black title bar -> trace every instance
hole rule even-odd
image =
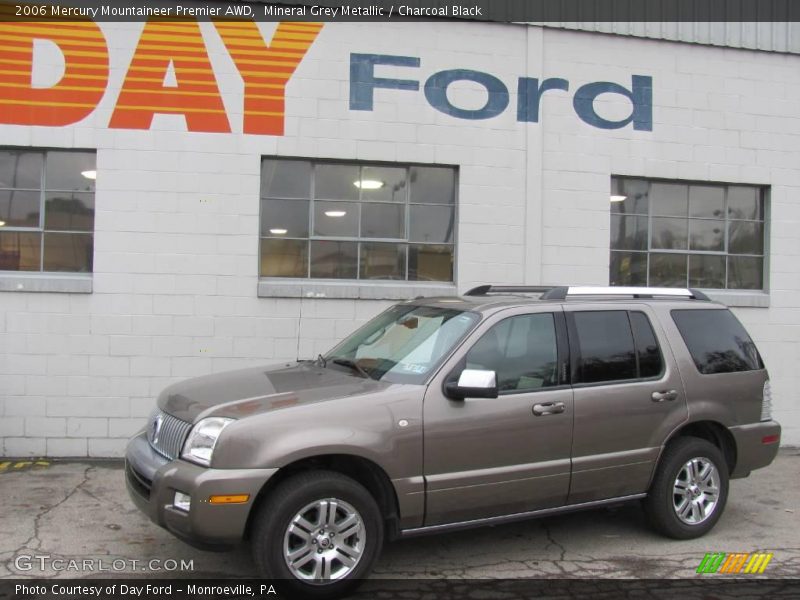
[[[39,2],[0,0],[0,20],[49,21],[91,19],[98,21],[141,21],[153,18],[193,19],[234,18],[262,21],[313,21],[332,22],[461,19],[500,22],[800,22],[800,1],[796,0],[449,0],[334,0],[261,2],[257,1],[144,0],[43,0]]]

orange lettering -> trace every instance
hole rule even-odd
[[[184,114],[188,131],[230,133],[230,128],[224,106],[198,23],[194,21],[151,20],[146,23],[122,87],[109,127],[125,129],[150,129],[154,114]],[[176,86],[164,85],[171,64],[173,68]]]
[[[109,74],[109,59],[106,41],[100,28],[89,19],[73,20],[68,22],[18,21],[7,19],[0,24],[0,123],[20,125],[66,126],[82,120],[94,110],[105,92]],[[33,87],[34,40],[48,40],[58,47],[64,58],[64,74],[57,83],[49,87]]]
[[[243,132],[251,134],[272,135],[282,135],[284,130],[285,86],[321,30],[323,23],[301,22],[280,22],[268,46],[265,42],[256,23],[251,21],[215,20],[215,25],[243,80],[244,85]]]

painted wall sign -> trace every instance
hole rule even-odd
[[[109,46],[100,26],[87,19],[57,24],[30,22],[0,22],[0,69],[4,74],[0,87],[0,123],[19,125],[67,126],[80,121],[94,111],[107,89],[109,77]],[[198,21],[151,20],[146,22],[127,71],[108,126],[123,129],[150,129],[154,114],[183,114],[189,131],[229,133],[231,128]],[[266,43],[254,21],[214,20],[214,25],[244,82],[243,113],[243,133],[282,136],[284,128],[285,86],[322,28],[322,23],[280,22],[270,42]],[[56,84],[49,87],[35,87],[32,82],[34,40],[49,40],[63,53],[64,74]],[[164,85],[168,74],[174,75],[173,85]]]
[[[430,76],[423,85],[424,95],[430,105],[441,112],[459,119],[480,120],[496,117],[506,110],[510,102],[509,90],[503,81],[488,73],[466,69],[452,69],[437,72]],[[578,117],[587,124],[602,129],[619,129],[631,124],[635,130],[652,131],[652,77],[632,74],[630,90],[614,82],[595,82],[582,85],[574,92],[573,107]],[[420,57],[367,54],[351,54],[350,69],[350,110],[373,111],[375,89],[419,91],[420,84],[419,80],[376,77],[374,68],[379,65],[419,68],[421,64]],[[540,101],[543,94],[551,90],[569,91],[570,82],[562,78],[548,78],[541,81],[537,78],[519,77],[517,84],[517,120],[521,122],[538,122]],[[477,84],[485,89],[487,96],[484,106],[476,109],[461,108],[451,102],[447,94],[448,87],[456,81],[469,81]],[[594,100],[602,94],[616,94],[627,98],[631,106],[629,117],[619,120],[608,120],[595,111]]]
[[[96,22],[87,19],[53,24],[38,22],[0,22],[0,69],[5,74],[0,85],[0,123],[16,125],[66,126],[79,122],[94,111],[109,88],[109,42]],[[149,130],[155,114],[184,114],[188,131],[230,133],[231,126],[200,27],[196,20],[147,20],[129,64],[108,124],[109,128]],[[280,22],[269,42],[265,41],[255,21],[213,19],[213,24],[243,81],[243,134],[284,135],[285,87],[320,32],[322,23]],[[422,92],[431,107],[458,119],[479,120],[494,118],[507,110],[510,103],[509,89],[501,79],[489,73],[467,69],[442,70],[431,75],[422,85],[419,80],[377,77],[374,70],[381,65],[419,69],[420,57],[373,54],[351,54],[349,108],[355,111],[373,111],[375,89]],[[619,129],[631,124],[634,130],[652,131],[652,77],[632,74],[630,88],[611,82],[592,82],[578,87],[572,99],[576,115],[587,124],[603,129]],[[539,122],[541,97],[546,93],[569,92],[570,83],[567,79],[518,77],[516,117],[519,122]],[[44,88],[33,84],[35,41],[48,40],[63,54],[64,74],[57,83]],[[459,80],[472,82],[486,89],[487,101],[479,108],[461,108],[448,98],[448,87]],[[594,100],[602,94],[616,94],[627,99],[632,109],[625,119],[609,120],[596,113]]]

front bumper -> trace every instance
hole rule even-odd
[[[737,457],[736,466],[731,474],[731,478],[747,477],[752,470],[768,466],[776,457],[780,444],[781,428],[780,424],[774,421],[765,421],[757,423],[730,427],[730,431],[736,441]]]
[[[248,517],[260,490],[277,469],[219,469],[207,468],[182,460],[170,460],[155,452],[148,442],[145,432],[141,432],[130,440],[127,448],[125,469],[127,489],[131,498],[138,508],[154,522],[188,543],[205,549],[230,547],[241,541],[245,534]],[[211,504],[208,499],[213,495],[234,495],[249,494],[249,501],[238,504]],[[176,490],[191,495],[191,509],[187,512],[176,508],[173,503]]]

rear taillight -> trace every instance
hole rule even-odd
[[[764,384],[763,388],[762,403],[761,417],[761,421],[768,421],[772,419],[772,396],[770,382],[768,379]]]

